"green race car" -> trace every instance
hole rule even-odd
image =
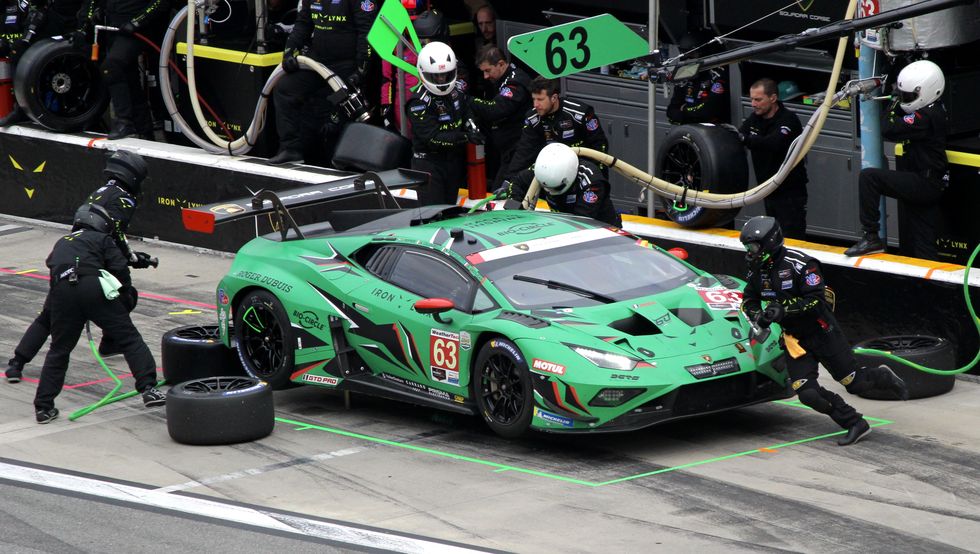
[[[707,274],[640,238],[593,220],[564,214],[509,210],[467,212],[455,205],[337,213],[317,225],[295,226],[286,206],[274,194],[262,193],[234,217],[276,212],[280,218],[280,232],[255,238],[239,249],[230,270],[216,288],[219,331],[227,345],[236,346],[246,371],[278,388],[297,383],[360,392],[483,417],[492,430],[505,437],[518,436],[530,429],[554,432],[596,432],[632,430],[675,419],[711,413],[790,396],[777,332],[757,335],[738,310],[744,283],[730,277]],[[188,228],[214,225],[212,206],[184,210]]]

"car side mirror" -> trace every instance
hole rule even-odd
[[[440,315],[455,308],[454,301],[444,298],[425,298],[415,302],[414,307],[415,311],[421,314],[432,314],[435,321],[446,324],[453,322],[451,318],[444,318]]]

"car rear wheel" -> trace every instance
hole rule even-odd
[[[508,438],[514,438],[523,435],[529,428],[533,410],[534,395],[528,365],[518,348],[510,341],[498,338],[489,341],[482,348],[477,358],[472,384],[474,397],[479,410],[490,428],[499,435]]]
[[[267,381],[273,389],[287,388],[294,365],[294,350],[295,340],[288,316],[280,301],[272,294],[264,290],[255,290],[248,293],[240,303],[235,311],[235,335],[240,359],[247,373],[253,377]]]

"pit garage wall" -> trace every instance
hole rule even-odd
[[[0,185],[3,189],[0,213],[67,224],[71,223],[74,212],[90,193],[102,184],[102,172],[109,147],[137,151],[148,161],[149,177],[144,183],[139,208],[129,230],[130,235],[225,251],[234,251],[257,234],[254,221],[233,222],[220,227],[211,235],[189,232],[183,228],[180,209],[232,199],[249,197],[262,188],[278,191],[333,180],[351,175],[343,172],[311,167],[300,171],[269,167],[262,158],[230,158],[211,155],[197,149],[130,139],[109,143],[97,135],[52,134],[26,127],[12,127],[0,132]],[[351,200],[297,211],[294,215],[300,224],[312,221],[318,210],[364,207],[364,202]],[[258,233],[272,232],[266,218],[260,218]]]

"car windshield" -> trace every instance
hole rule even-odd
[[[698,276],[685,265],[670,255],[658,250],[638,245],[634,239],[622,235],[587,243],[587,248],[580,244],[498,259],[480,264],[479,268],[517,309],[533,309],[590,306],[603,303],[603,297],[621,301],[666,291],[694,280]],[[598,297],[588,297],[567,288],[551,287],[537,280],[551,281],[594,292]]]

